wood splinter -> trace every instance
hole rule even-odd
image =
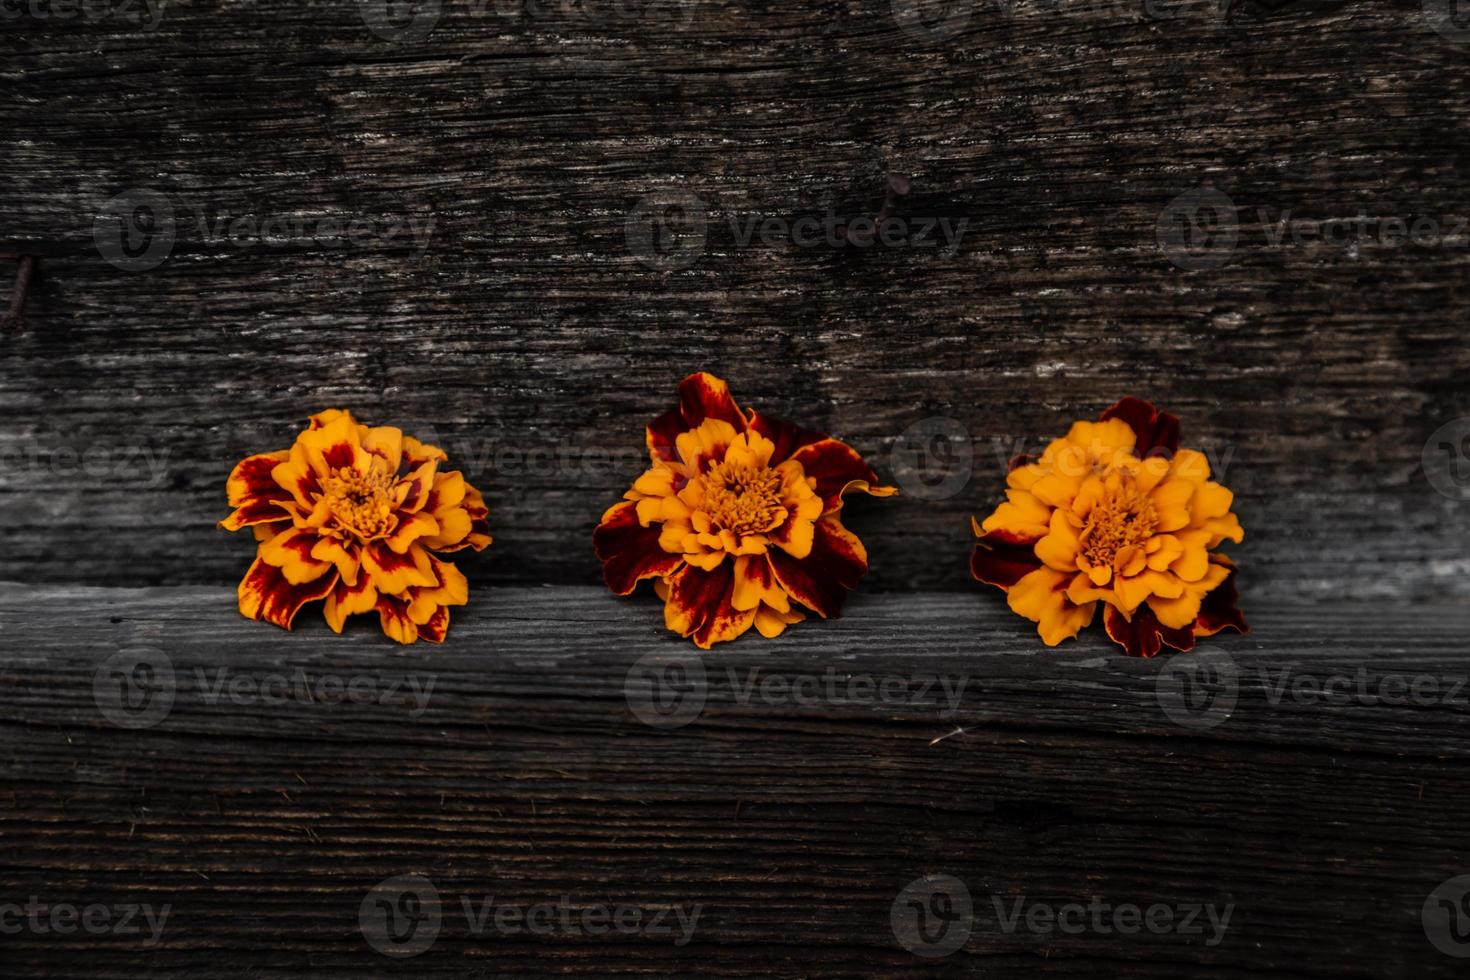
[[[22,331],[23,313],[30,287],[35,264],[34,256],[25,255],[21,257],[9,306],[6,312],[0,316],[0,331],[16,335]]]

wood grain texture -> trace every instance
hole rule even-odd
[[[1121,657],[1097,632],[1051,652],[992,595],[857,595],[843,620],[805,625],[772,642],[742,641],[699,657],[660,629],[656,602],[570,587],[480,589],[442,647],[396,648],[366,624],[337,638],[311,613],[292,634],[238,619],[229,589],[115,589],[12,586],[0,593],[3,681],[0,894],[54,903],[171,905],[160,942],[146,950],[137,936],[8,934],[0,953],[5,975],[296,975],[859,976],[1460,977],[1462,964],[1431,947],[1419,916],[1431,889],[1467,868],[1470,738],[1464,607],[1256,603],[1252,636],[1211,639],[1193,656],[1146,662]],[[475,933],[460,910],[463,897],[516,908],[563,901],[574,905],[703,906],[692,939]],[[1234,908],[1224,937],[1005,931],[992,901],[1219,904]],[[378,882],[408,872],[429,877],[444,903],[441,933],[426,953],[398,962],[372,951],[359,929],[359,905]],[[892,903],[912,880],[939,873],[965,881],[974,900],[974,930],[961,950],[937,962],[904,951],[889,923]],[[102,709],[98,675],[124,653],[172,670],[172,708],[147,728],[121,728]],[[702,712],[671,715],[681,728],[641,722],[642,688],[627,682],[640,660],[705,671]],[[375,694],[415,677],[430,696],[422,704],[257,698],[255,684],[300,673],[318,693],[327,679],[373,685]],[[1313,699],[1302,684],[1361,674],[1370,693],[1397,677],[1424,695],[1395,704]],[[1172,700],[1174,671],[1211,664],[1204,702]],[[781,689],[830,672],[842,686],[802,702]],[[923,685],[946,678],[956,700]],[[161,667],[145,690],[165,690]]]
[[[476,4],[445,0],[431,34],[402,44],[372,34],[357,3],[170,3],[153,31],[120,20],[3,22],[0,274],[8,281],[19,253],[41,256],[24,334],[0,346],[0,541],[10,576],[51,582],[228,584],[243,571],[249,546],[216,533],[227,469],[242,454],[283,446],[308,414],[329,405],[440,435],[488,492],[498,545],[470,570],[496,583],[595,583],[589,529],[636,473],[641,425],[669,405],[677,378],[696,368],[723,373],[745,401],[848,438],[887,476],[915,487],[917,460],[903,433],[928,418],[952,419],[974,449],[973,476],[943,500],[908,498],[860,507],[852,520],[873,553],[872,590],[966,589],[967,518],[997,500],[1005,450],[1037,443],[1131,392],[1182,415],[1187,442],[1221,453],[1249,535],[1238,553],[1247,592],[1297,598],[1468,596],[1466,504],[1430,489],[1419,461],[1428,435],[1470,411],[1465,244],[1270,244],[1280,216],[1455,219],[1470,212],[1465,48],[1432,31],[1418,5],[1233,5],[1223,17],[1190,4],[979,4],[957,35],[930,41],[901,30],[892,3]],[[874,214],[890,172],[913,176],[901,216],[969,221],[957,251],[740,245],[730,219]],[[1224,268],[1184,272],[1158,247],[1156,222],[1176,194],[1207,186],[1226,192],[1238,210],[1239,248]],[[684,189],[709,215],[706,248],[687,269],[651,269],[630,252],[624,222],[646,194]],[[138,188],[163,193],[177,219],[173,249],[156,269],[127,273],[104,261],[94,231],[114,196]],[[434,222],[425,249],[403,236],[345,244],[230,242],[217,228],[276,215],[307,221]]]

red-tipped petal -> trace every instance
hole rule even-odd
[[[282,570],[257,557],[238,588],[239,610],[248,618],[266,621],[289,630],[296,615],[306,603],[322,599],[336,586],[339,576],[335,571],[310,582],[297,585],[288,582]]]
[[[665,611],[666,626],[673,631],[691,638],[699,648],[708,649],[715,643],[736,639],[754,623],[756,608],[742,611],[733,607],[735,561],[726,560],[708,572],[687,564],[669,577]]]
[[[678,410],[667,412],[654,419],[647,427],[646,440],[650,452],[658,459],[674,460],[678,458],[675,442],[679,434],[698,427],[707,418],[714,418],[727,422],[739,432],[744,431],[748,424],[745,416],[734,400],[725,381],[706,372],[688,375],[678,386],[680,405]]]
[[[1227,628],[1233,629],[1242,634],[1249,634],[1250,628],[1237,604],[1239,597],[1235,581],[1235,573],[1233,570],[1222,583],[1205,595],[1195,625],[1196,636],[1211,636]],[[1212,561],[1223,564],[1229,564],[1222,556],[1212,556]]]
[[[1122,399],[1102,413],[1099,421],[1106,421],[1113,418],[1121,419],[1133,429],[1136,439],[1134,453],[1142,459],[1152,455],[1170,458],[1178,450],[1180,438],[1180,421],[1175,415],[1158,411],[1150,402],[1129,396]]]
[[[616,595],[630,594],[639,581],[646,578],[663,576],[673,571],[682,562],[682,556],[664,551],[659,545],[660,525],[643,526],[638,520],[635,502],[626,501],[611,507],[592,535],[596,557],[603,563],[605,582]]]
[[[1007,590],[1023,577],[1042,565],[1041,560],[1034,554],[1034,544],[1039,538],[1028,540],[1008,532],[998,530],[987,533],[978,540],[971,556],[970,565],[973,577],[979,581]]]
[[[1164,644],[1180,651],[1192,650],[1196,642],[1192,628],[1171,629],[1162,625],[1145,602],[1136,609],[1130,622],[1117,609],[1109,604],[1106,608],[1105,625],[1109,636],[1122,646],[1129,656],[1150,658],[1158,654]]]
[[[752,410],[752,418],[750,427],[773,443],[775,447],[769,464],[774,466],[786,460],[801,448],[828,438],[825,434],[804,428],[784,420],[764,415],[757,410]]]
[[[893,490],[879,486],[877,475],[853,448],[835,439],[827,438],[804,446],[791,455],[793,460],[800,462],[807,477],[815,479],[815,492],[823,499],[824,511],[829,513],[841,506],[843,493],[850,487],[884,495],[892,494]]]
[[[839,615],[848,592],[856,588],[867,569],[866,551],[860,540],[843,526],[834,514],[816,521],[813,547],[807,558],[795,559],[781,549],[772,549],[768,554],[772,569],[781,587],[795,599],[824,618],[833,618]]]

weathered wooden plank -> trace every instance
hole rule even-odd
[[[292,635],[238,619],[229,590],[38,588],[10,585],[0,597],[2,839],[1,894],[55,903],[171,906],[155,948],[141,935],[7,935],[1,957],[12,976],[48,970],[120,977],[165,968],[211,974],[528,972],[532,974],[792,976],[1110,974],[1149,976],[1459,976],[1459,963],[1430,944],[1420,911],[1436,885],[1464,872],[1470,736],[1466,607],[1254,603],[1252,636],[1211,639],[1196,654],[1153,663],[1126,659],[1098,636],[1049,652],[991,594],[857,595],[843,620],[803,625],[775,642],[745,641],[699,656],[660,630],[656,603],[583,589],[481,588],[442,648],[396,648],[365,625],[337,638],[312,616]],[[475,931],[462,906],[522,909],[560,903],[576,907],[701,909],[688,944],[669,936]],[[1223,935],[1037,931],[1002,924],[1022,897],[1022,909],[1094,902],[1232,907]],[[378,882],[406,872],[428,876],[441,897],[441,930],[431,949],[400,964],[375,953],[359,930],[359,906]],[[963,880],[973,900],[973,932],[941,966],[904,950],[889,918],[901,890],[923,875]],[[136,709],[146,712],[173,677],[172,707],[152,716],[121,708],[118,676],[98,669],[119,654],[152,662]],[[666,721],[648,725],[647,677],[669,678]],[[1204,701],[1183,702],[1177,674],[1198,669]],[[261,687],[269,679],[299,676],[316,699]],[[333,703],[329,679],[358,686],[362,703]],[[1346,685],[1327,701],[1312,692],[1336,677]]]
[[[676,378],[699,367],[724,372],[748,401],[833,430],[863,448],[885,473],[917,486],[903,434],[928,418],[952,419],[975,450],[974,478],[951,498],[890,502],[861,514],[879,588],[962,588],[966,518],[997,497],[996,449],[1036,441],[1132,392],[1184,415],[1188,440],[1226,455],[1250,536],[1241,551],[1247,585],[1278,596],[1466,596],[1464,503],[1431,490],[1420,465],[1427,438],[1444,422],[1468,415],[1464,242],[1391,245],[1378,232],[1272,245],[1279,218],[1432,218],[1444,235],[1469,211],[1463,48],[1432,30],[1417,4],[1357,11],[1233,6],[1223,19],[1200,5],[979,5],[954,37],[930,41],[903,30],[887,0],[830,5],[691,3],[619,6],[446,4],[431,34],[401,45],[371,33],[357,4],[171,4],[154,31],[117,20],[4,22],[0,252],[42,255],[25,333],[0,349],[0,542],[14,576],[59,581],[228,584],[238,548],[211,537],[224,472],[242,453],[283,444],[306,413],[341,403],[377,420],[432,427],[484,463],[470,470],[488,488],[500,544],[477,570],[497,582],[594,582],[586,530],[632,474],[639,425],[667,405]],[[890,171],[914,176],[901,216],[969,221],[958,250],[739,244],[741,221],[875,213]],[[1231,197],[1240,229],[1233,261],[1219,269],[1180,270],[1157,243],[1158,217],[1178,194],[1209,185]],[[706,250],[687,269],[648,268],[629,250],[625,222],[644,194],[678,187],[697,195],[709,216]],[[113,196],[136,187],[163,193],[177,220],[173,250],[156,269],[125,273],[102,259],[94,229]],[[373,222],[360,243],[275,243],[252,235],[267,217]],[[49,463],[58,442],[98,454],[94,474]],[[162,477],[113,461],[137,448],[163,455]],[[426,250],[390,226],[409,219],[435,222]],[[534,453],[549,447],[574,460],[545,467]],[[236,218],[249,218],[239,245],[226,232]],[[17,465],[34,444],[45,464]]]

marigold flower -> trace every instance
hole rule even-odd
[[[875,473],[855,450],[834,438],[737,406],[723,380],[702,372],[688,377],[679,385],[680,407],[656,418],[645,431],[652,465],[603,517],[592,538],[607,584],[618,596],[630,594],[641,580],[652,578],[665,607],[665,626],[703,648],[739,637],[753,625],[763,636],[775,637],[810,611],[824,618],[838,616],[846,596],[868,570],[865,547],[839,520],[844,494],[855,490],[886,497],[898,491],[879,484]]]
[[[1066,436],[1051,443],[1039,457],[1014,459],[1008,478],[1007,500],[982,522],[971,521],[979,541],[970,559],[973,577],[1005,590],[1011,610],[1037,623],[1039,635],[1052,647],[1090,625],[1101,601],[1107,632],[1130,656],[1153,657],[1165,645],[1182,652],[1194,648],[1196,637],[1212,635],[1227,627],[1249,632],[1237,602],[1233,562],[1213,549],[1226,540],[1240,543],[1244,533],[1232,509],[1233,493],[1210,478],[1209,462],[1200,452],[1179,448],[1179,420],[1138,399],[1126,397],[1103,413],[1098,422],[1076,421]]]
[[[348,615],[377,610],[384,633],[401,643],[442,642],[448,630],[448,607],[468,602],[467,579],[454,565],[435,556],[469,547],[479,552],[491,543],[483,497],[458,471],[439,471],[447,454],[391,427],[368,428],[340,409],[315,414],[290,449],[247,457],[234,468],[227,483],[228,502],[236,510],[218,526],[230,531],[251,527],[257,542],[257,557],[238,589],[240,612],[249,618],[268,621],[289,630],[298,611],[308,602],[325,599],[325,621],[339,634]]]

